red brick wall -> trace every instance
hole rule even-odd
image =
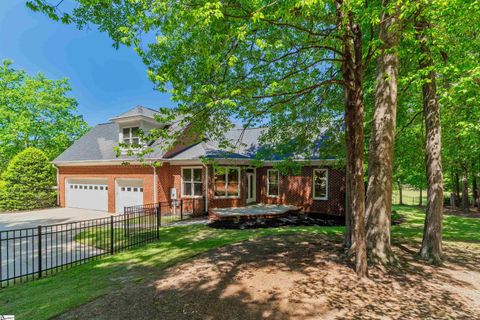
[[[303,168],[301,174],[297,176],[288,176],[280,175],[280,194],[278,198],[266,197],[266,176],[268,167],[256,169],[257,192],[256,201],[260,203],[269,203],[292,204],[300,207],[305,211],[316,212],[339,215],[344,215],[345,184],[344,172],[330,167],[325,167],[329,170],[328,177],[328,200],[313,200],[312,193],[312,177],[313,169],[318,167],[307,166]],[[59,197],[61,206],[65,206],[65,180],[69,178],[107,178],[109,188],[109,195],[108,212],[115,212],[115,179],[124,178],[144,179],[144,203],[154,203],[153,180],[153,167],[135,165],[125,166],[117,166],[92,166],[70,167],[59,167]],[[180,200],[181,196],[181,168],[187,166],[171,165],[166,163],[156,169],[157,173],[157,196],[159,202],[170,201],[170,188],[175,187]],[[241,167],[240,198],[214,198],[213,168],[210,166],[208,186],[209,207],[213,208],[246,206],[246,191],[247,181],[245,167]],[[205,196],[206,192],[204,183],[203,196]],[[205,168],[202,168],[205,182]]]
[[[273,168],[269,167],[265,167],[257,169],[257,201],[262,203],[279,204],[289,204],[299,206],[303,211],[310,212],[315,212],[336,215],[344,215],[345,195],[345,172],[330,167],[304,166],[300,175],[284,175],[280,174],[279,179],[279,197],[275,198],[267,197],[267,170]],[[327,200],[313,200],[312,182],[313,183],[312,177],[314,168],[324,168],[328,169],[328,195]]]

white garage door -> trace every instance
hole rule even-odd
[[[105,211],[108,211],[108,187],[106,179],[68,179],[66,185],[66,206],[68,207],[89,209]]]
[[[139,205],[143,205],[143,180],[125,179],[116,179],[116,213],[124,213],[124,207]]]

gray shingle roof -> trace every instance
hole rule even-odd
[[[79,139],[71,146],[55,159],[52,163],[67,162],[95,161],[118,160],[135,160],[135,156],[129,156],[123,155],[117,158],[114,148],[119,143],[118,139],[119,137],[118,126],[116,123],[110,122],[111,123],[100,124],[94,127],[86,134]],[[161,158],[163,152],[157,147],[154,152],[148,154],[145,158],[156,159]]]
[[[154,115],[158,113],[156,110],[142,106],[137,106],[133,108],[111,119],[117,119],[129,117],[138,116],[143,116],[151,118],[154,118]]]
[[[225,138],[229,140],[235,147],[231,150],[223,150],[219,147],[219,143],[216,141],[209,141],[198,143],[187,148],[171,157],[170,159],[197,159],[202,157],[215,158],[246,159],[252,159],[256,154],[259,147],[259,137],[266,128],[251,128],[247,129],[235,128],[225,132]]]
[[[86,134],[77,141],[54,160],[52,163],[92,161],[111,161],[135,160],[135,156],[130,156],[122,155],[116,158],[114,147],[118,145],[118,125],[112,122],[96,125]],[[198,159],[202,157],[242,159],[248,159],[254,156],[258,147],[258,140],[263,128],[247,129],[245,130],[236,128],[225,133],[226,137],[236,146],[233,150],[224,151],[219,148],[217,141],[210,141],[198,143],[186,148],[168,159],[174,160],[183,159]],[[157,141],[151,145],[154,151],[144,156],[145,159],[161,159],[165,153],[160,147],[161,141]]]

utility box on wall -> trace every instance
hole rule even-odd
[[[176,188],[170,188],[170,199],[173,200],[177,200],[177,192]]]
[[[177,189],[175,188],[170,188],[170,194],[171,206],[172,214],[176,214],[176,208],[178,207],[179,203],[177,196]]]

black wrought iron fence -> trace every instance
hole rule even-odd
[[[204,200],[200,198],[168,202],[164,202],[124,208],[124,214],[101,218],[61,224],[47,225],[41,225],[37,227],[0,231],[0,288],[44,277],[65,269],[97,259],[106,255],[110,255],[157,240],[161,237],[161,226],[167,226],[193,216],[199,216],[205,214],[205,207]]]

